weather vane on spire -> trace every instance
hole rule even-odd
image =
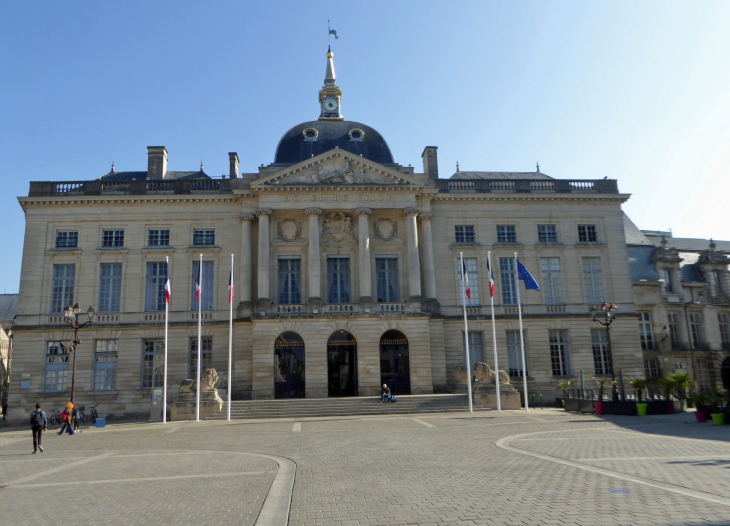
[[[330,26],[330,20],[328,20],[328,45],[331,44],[331,35],[335,34],[334,35],[336,39],[340,39],[338,38],[336,30],[331,29]]]

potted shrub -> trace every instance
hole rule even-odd
[[[630,381],[630,385],[635,391],[637,398],[637,414],[640,416],[646,416],[648,404],[643,402],[643,392],[646,387],[647,381],[636,378],[632,378]]]
[[[661,378],[657,382],[664,388],[665,392],[665,399],[667,406],[667,414],[674,414],[674,403],[670,399],[672,392],[676,386],[676,382],[672,373],[670,373],[667,377]]]
[[[686,406],[687,390],[692,387],[692,382],[690,379],[688,374],[675,374],[674,379],[676,383],[675,387],[675,391],[680,401],[680,407],[678,412],[682,412],[686,410]]]
[[[694,404],[696,408],[695,415],[697,422],[701,423],[706,422],[709,416],[709,413],[705,411],[703,405],[707,402],[708,396],[704,393],[697,392],[692,394],[688,397]]]
[[[563,405],[566,411],[577,411],[579,407],[573,407],[572,401],[570,397],[570,390],[574,385],[573,381],[569,380],[560,380],[557,385],[558,389],[562,390],[564,395]]]
[[[594,380],[595,380],[599,387],[598,401],[594,401],[594,407],[596,415],[603,415],[603,405],[604,393],[605,387],[609,380],[608,377],[596,377],[589,374],[589,377]]]
[[[725,423],[724,404],[725,400],[721,393],[719,393],[713,389],[712,395],[713,401],[713,408],[717,403],[717,412],[712,412],[710,415],[715,425],[722,425]]]

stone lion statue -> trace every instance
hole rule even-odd
[[[455,368],[454,375],[458,383],[466,383],[467,381],[467,372],[465,367],[461,366],[456,366]]]
[[[473,373],[475,380],[488,383],[494,383],[495,379],[494,376],[494,372],[486,362],[479,362],[474,365]],[[500,384],[509,384],[510,380],[508,374],[502,370],[497,371]]]
[[[195,381],[192,379],[186,379],[182,381],[178,392],[182,395],[186,395],[191,394],[195,391]]]
[[[200,380],[201,384],[201,389],[213,389],[218,381],[219,377],[215,369],[211,368],[207,368],[202,371]]]

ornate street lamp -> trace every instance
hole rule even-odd
[[[88,321],[79,324],[79,316],[82,310],[82,309],[77,302],[73,307],[69,306],[64,309],[64,315],[67,323],[73,327],[74,331],[74,337],[72,347],[73,356],[72,375],[71,397],[70,400],[73,404],[75,401],[75,382],[76,360],[76,348],[79,343],[82,343],[78,339],[78,330],[82,328],[93,321],[94,311],[92,307],[89,307],[87,311]]]
[[[592,305],[589,309],[594,322],[596,322],[606,327],[607,340],[609,353],[612,381],[612,397],[614,402],[619,402],[619,397],[615,379],[615,373],[610,335],[610,325],[615,319],[617,307],[614,303],[609,304],[605,302],[599,307]],[[605,320],[606,321],[602,321],[599,316]]]

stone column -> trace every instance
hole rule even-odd
[[[249,317],[252,313],[252,273],[251,223],[255,218],[255,214],[241,214],[240,218],[241,222],[241,246],[240,255],[239,274],[236,279],[236,288],[238,292],[240,300],[237,308],[239,317]]]
[[[358,241],[359,264],[360,286],[360,294],[359,303],[365,309],[370,309],[373,303],[372,290],[372,276],[371,267],[370,244],[368,217],[373,211],[369,208],[357,208],[355,212],[359,215],[358,222]]]
[[[408,269],[409,281],[409,301],[412,303],[421,301],[421,278],[417,226],[416,216],[418,215],[418,210],[414,208],[406,208],[404,212],[406,216],[406,228]]]
[[[421,213],[419,216],[423,228],[424,254],[425,287],[427,307],[431,311],[439,309],[437,301],[435,267],[433,247],[431,223],[433,217],[433,213]]]
[[[319,215],[323,214],[321,208],[309,208],[304,211],[309,217],[308,275],[309,277],[309,289],[308,302],[313,308],[317,308],[322,303],[321,296],[321,268],[320,245]]]
[[[270,306],[270,300],[269,296],[270,290],[270,265],[269,256],[270,252],[269,227],[269,216],[273,211],[270,209],[258,209],[257,213],[259,220],[258,259],[258,298],[257,302],[259,311],[266,312]]]

